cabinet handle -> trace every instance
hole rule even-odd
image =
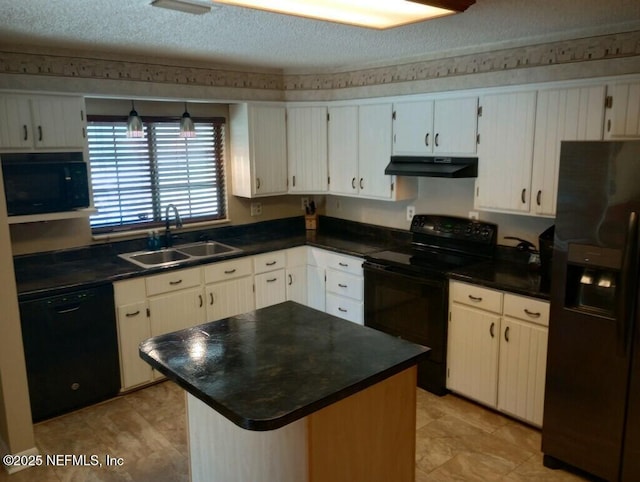
[[[224,273],[227,274],[232,274],[236,272],[236,269],[235,268],[230,270],[225,270]]]
[[[429,145],[429,135],[431,134],[427,133],[425,135],[425,146],[428,147]]]
[[[348,286],[344,284],[339,283],[338,286],[341,288],[347,288]]]
[[[264,263],[267,265],[265,266],[272,266],[276,264],[276,261],[272,261]]]
[[[209,293],[210,299],[210,305],[213,306],[214,302],[214,298],[213,293],[214,292]]]
[[[292,184],[294,188],[296,183],[296,178],[294,174],[292,177]]]
[[[338,262],[339,266],[343,267],[347,267],[349,266],[348,263],[339,262],[339,264]]]
[[[338,307],[338,309],[339,311],[345,313],[349,311],[346,309],[341,308],[343,307]]]
[[[134,317],[139,315],[140,314],[140,310],[138,310],[132,313],[126,313],[125,316],[128,317]]]
[[[468,297],[471,301],[476,302],[480,302],[484,299],[481,297],[477,297],[470,294],[469,293]]]
[[[525,197],[526,195],[526,188],[523,188],[521,194],[521,200],[523,204],[526,203]]]
[[[536,198],[537,205],[540,206],[541,206],[541,190],[538,190]]]
[[[39,139],[37,140],[42,141],[43,139],[43,130],[41,125],[39,125],[38,128],[39,135]]]
[[[288,276],[289,281],[288,285],[291,286],[293,281],[292,276],[290,273]]]
[[[532,312],[525,308],[524,311],[528,316],[535,318],[539,318],[541,315],[541,313],[539,312]]]
[[[506,342],[509,342],[509,332],[510,328],[508,325],[505,329],[504,336]]]
[[[491,338],[495,338],[494,337],[495,322],[492,322],[490,326],[490,334]]]
[[[170,281],[169,284],[173,286],[181,284],[183,280],[181,279],[180,279],[176,281]]]
[[[360,178],[359,184],[361,191],[363,188],[363,178]]]
[[[202,295],[198,295],[199,299],[199,307],[202,307],[203,305],[203,301],[204,303]]]
[[[356,179],[354,176],[352,179],[352,188],[355,189],[356,189]]]
[[[256,189],[260,189],[261,182],[259,177],[257,178],[256,179]]]
[[[438,147],[439,145],[439,133],[436,133],[435,138],[435,146]]]
[[[23,140],[26,141],[28,140],[28,130],[27,125],[23,125],[23,131],[24,133]]]
[[[267,279],[266,281],[267,283],[271,283],[277,281],[277,278],[273,278],[271,279]]]

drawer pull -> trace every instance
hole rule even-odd
[[[273,278],[271,279],[267,279],[266,281],[267,283],[271,283],[277,281],[277,278]]]
[[[291,273],[290,275],[289,273],[288,278],[289,280],[288,285],[291,286],[293,281]]]
[[[524,311],[528,316],[535,318],[539,318],[541,315],[541,313],[539,312],[535,312],[529,311],[529,310],[525,308]]]
[[[495,326],[495,322],[492,322],[490,326],[490,334],[491,338],[494,338],[495,334],[494,332]]]
[[[481,297],[477,297],[470,294],[469,293],[468,297],[471,301],[476,302],[480,302],[484,299]]]
[[[344,284],[339,283],[338,286],[341,288],[347,288],[348,286]]]
[[[128,317],[134,317],[139,315],[140,314],[140,310],[138,310],[132,313],[126,313],[125,316]]]
[[[210,305],[213,306],[214,302],[214,296],[212,292],[208,295],[210,295]]]
[[[339,264],[338,262],[339,266],[343,267],[347,267],[349,266],[348,263],[339,262]]]
[[[181,279],[180,279],[176,281],[170,281],[169,284],[173,286],[181,284],[183,280]]]
[[[509,333],[510,327],[507,326],[505,329],[504,336],[506,342],[509,342]]]
[[[199,307],[203,307],[203,303],[204,303],[202,295],[198,295],[199,301]]]
[[[338,307],[338,309],[340,312],[347,313],[348,311],[348,310],[341,307]]]
[[[230,270],[225,270],[224,273],[227,274],[232,274],[236,272],[236,269],[235,268]]]
[[[264,263],[267,265],[265,266],[271,266],[275,265],[277,261],[272,261]]]
[[[28,130],[26,125],[23,125],[23,131],[24,135],[23,138],[24,141],[28,140]]]

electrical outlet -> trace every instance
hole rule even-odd
[[[407,217],[407,221],[412,221],[412,219],[415,214],[415,206],[414,206],[410,205],[412,206],[407,206],[406,217]]]
[[[309,198],[305,197],[302,197],[301,200],[301,209],[303,210],[307,209],[306,208],[309,204]]]
[[[262,206],[261,202],[252,202],[250,208],[251,206],[251,210],[250,212],[251,216],[260,216],[262,213]]]
[[[479,218],[479,213],[475,211],[470,211],[468,215],[469,218],[473,220],[478,220]]]

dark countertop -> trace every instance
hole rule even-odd
[[[277,429],[379,382],[410,367],[427,356],[428,348],[395,338],[376,330],[355,324],[293,302],[286,302],[241,315],[148,339],[140,345],[140,356],[152,366],[240,427],[257,431]]]

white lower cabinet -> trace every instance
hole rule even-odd
[[[307,290],[307,246],[301,246],[294,248],[288,249],[286,253],[286,268],[285,272],[286,290],[286,297],[287,301],[293,301],[302,304],[307,305],[308,301]]]
[[[275,252],[254,256],[255,307],[257,309],[280,303],[286,301],[286,285],[285,281],[286,251],[277,251]]]
[[[253,267],[251,258],[247,257],[208,265],[203,268],[205,285],[204,292],[206,308],[206,321],[214,321],[251,311],[255,308],[255,302],[253,288]]]
[[[537,426],[542,424],[547,343],[547,331],[549,316],[549,304],[544,301],[459,282],[453,280],[450,284],[450,302],[447,365],[447,387],[453,391]]]
[[[358,275],[340,271],[333,269],[327,269],[326,274],[326,312],[335,316],[337,316],[362,325],[364,324],[363,291],[364,285],[362,274]],[[353,264],[356,262],[352,258],[342,257],[348,262],[342,264]]]

